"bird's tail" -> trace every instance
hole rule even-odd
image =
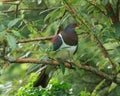
[[[54,73],[53,69],[54,67],[52,66],[48,66],[44,69],[43,69],[38,77],[38,78],[33,85],[33,87],[37,87],[40,86],[44,88],[46,88],[46,87],[48,84],[51,78],[53,73]],[[53,68],[52,68],[52,67],[53,67]]]

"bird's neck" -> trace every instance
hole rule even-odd
[[[62,38],[66,44],[67,44],[72,46],[77,45],[78,41],[78,39],[77,35],[74,30],[73,31],[69,32],[71,31],[67,32],[62,32],[61,34]]]
[[[74,28],[65,28],[64,32],[65,31],[67,33],[74,33]]]

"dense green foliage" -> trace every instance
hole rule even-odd
[[[14,95],[23,96],[40,96],[120,96],[119,91],[120,93],[120,0],[0,0],[0,96],[16,96]],[[50,57],[54,57],[50,45],[50,41],[44,39],[40,40],[40,38],[45,37],[53,36],[58,30],[62,30],[69,22],[76,22],[80,24],[80,28],[77,28],[76,30],[79,37],[79,44],[78,51],[70,61],[74,63],[75,70],[67,68],[61,64],[61,68],[57,70],[46,89],[40,88],[33,88],[32,86],[40,70],[41,64],[25,62],[15,61],[17,57],[23,59],[30,58],[35,58],[41,61],[47,60],[48,54]]]

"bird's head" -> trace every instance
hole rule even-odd
[[[75,23],[72,23],[68,24],[66,28],[65,29],[65,30],[69,30],[69,29],[73,30],[77,27],[79,27],[79,24]]]

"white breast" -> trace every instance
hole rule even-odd
[[[67,58],[71,58],[69,57],[73,56],[74,53],[77,47],[77,45],[75,46],[71,46],[66,44],[63,39],[61,35],[62,34],[58,34],[61,38],[62,42],[63,42],[60,48],[59,49],[58,55],[54,57],[56,57],[66,59]]]

